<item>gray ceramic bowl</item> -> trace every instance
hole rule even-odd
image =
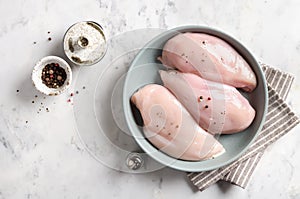
[[[260,66],[252,54],[238,41],[232,37],[218,30],[207,27],[199,26],[183,26],[167,31],[156,37],[145,46],[137,55],[131,65],[127,74],[124,86],[123,95],[123,103],[126,121],[131,132],[139,146],[151,157],[164,165],[180,170],[194,172],[212,170],[227,165],[240,157],[247,149],[255,139],[262,127],[267,110],[268,96],[267,87],[263,72]],[[198,32],[205,33],[216,36],[226,41],[237,50],[252,68],[256,75],[257,81],[258,82],[257,87],[253,92],[246,94],[246,97],[249,101],[256,111],[256,116],[252,124],[247,129],[242,132],[231,135],[224,135],[220,136],[219,140],[226,149],[226,153],[214,159],[202,161],[186,161],[174,158],[160,151],[156,148],[144,137],[142,127],[138,124],[141,120],[140,115],[136,113],[130,102],[130,99],[134,92],[145,85],[152,83],[162,84],[157,70],[164,68],[156,58],[161,55],[164,44],[171,38],[182,32]]]

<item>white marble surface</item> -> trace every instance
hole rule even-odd
[[[57,97],[45,97],[34,90],[30,80],[30,74],[36,61],[47,55],[63,56],[62,43],[63,34],[70,25],[78,21],[93,20],[102,24],[109,37],[130,30],[147,27],[170,28],[185,24],[201,24],[219,28],[233,35],[248,47],[261,61],[278,67],[285,71],[295,74],[296,78],[287,101],[299,116],[300,112],[300,80],[296,77],[300,77],[300,22],[298,24],[300,4],[299,0],[275,1],[231,0],[227,1],[209,0],[189,1],[155,0],[151,1],[125,0],[88,0],[82,1],[36,0],[14,0],[10,1],[0,0],[0,55],[1,59],[0,86],[1,90],[0,99],[0,199],[37,198],[66,198],[79,199],[102,198],[268,198],[296,199],[300,197],[300,152],[298,148],[300,140],[299,125],[266,151],[249,185],[246,190],[224,183],[215,184],[203,192],[194,192],[184,173],[167,168],[153,173],[136,175],[117,172],[98,163],[84,149],[76,133],[71,102],[67,103],[69,92]],[[48,42],[48,36],[53,39]],[[46,111],[46,106],[50,111]]]

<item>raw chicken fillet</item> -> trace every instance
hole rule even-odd
[[[223,147],[212,135],[208,133],[199,126],[187,111],[173,95],[163,86],[154,84],[150,84],[138,90],[131,98],[131,100],[139,110],[142,116],[144,124],[144,134],[151,143],[160,150],[173,157],[185,160],[190,160],[195,161],[208,159],[219,156],[226,151]]]
[[[199,33],[182,33],[184,34],[179,34],[167,41],[163,49],[162,56],[158,58],[167,68],[175,68],[183,72],[196,74],[205,79],[230,85],[237,88],[241,88],[250,93],[256,86],[256,76],[248,64],[236,50],[224,41],[211,35]]]
[[[247,128],[252,122],[255,116],[255,111],[249,103],[247,99],[235,88],[231,86],[223,84],[202,79],[202,78],[194,74],[188,73],[182,73],[174,70],[164,71],[159,71],[164,86],[172,92],[179,101],[189,112],[201,127],[213,134],[227,134],[239,132]]]

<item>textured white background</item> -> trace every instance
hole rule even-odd
[[[237,38],[251,50],[259,60],[275,66],[296,76],[288,101],[298,115],[300,114],[300,82],[298,78],[300,74],[300,1],[296,0],[279,1],[239,0],[220,1],[216,0],[176,1],[155,0],[151,1],[125,0],[75,0],[38,0],[0,0],[0,89],[0,199],[39,198],[64,198],[79,199],[102,198],[287,198],[295,199],[300,197],[300,153],[298,149],[300,141],[299,126],[269,148],[263,157],[249,185],[246,190],[223,183],[215,184],[203,192],[194,192],[186,178],[185,173],[166,168],[149,174],[133,175],[117,172],[105,167],[91,157],[84,149],[76,133],[71,105],[67,102],[70,92],[57,97],[44,99],[32,86],[30,80],[30,73],[35,62],[44,56],[51,55],[63,56],[61,40],[66,29],[73,23],[84,20],[93,20],[102,24],[108,37],[127,31],[145,27],[168,28],[189,24],[199,24],[219,28]],[[49,108],[50,112],[45,112],[45,107]],[[53,38],[49,43],[48,37]],[[33,97],[37,94],[38,98]]]

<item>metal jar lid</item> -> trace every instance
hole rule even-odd
[[[129,169],[133,170],[137,170],[141,168],[144,164],[144,161],[142,157],[139,153],[133,152],[129,154],[128,155],[126,160],[126,164]]]
[[[66,56],[74,63],[78,65],[91,65],[96,63],[102,59],[106,52],[107,44],[105,36],[102,27],[98,23],[90,21],[86,21],[82,22],[79,22],[73,25],[69,28],[65,34],[63,43]]]

